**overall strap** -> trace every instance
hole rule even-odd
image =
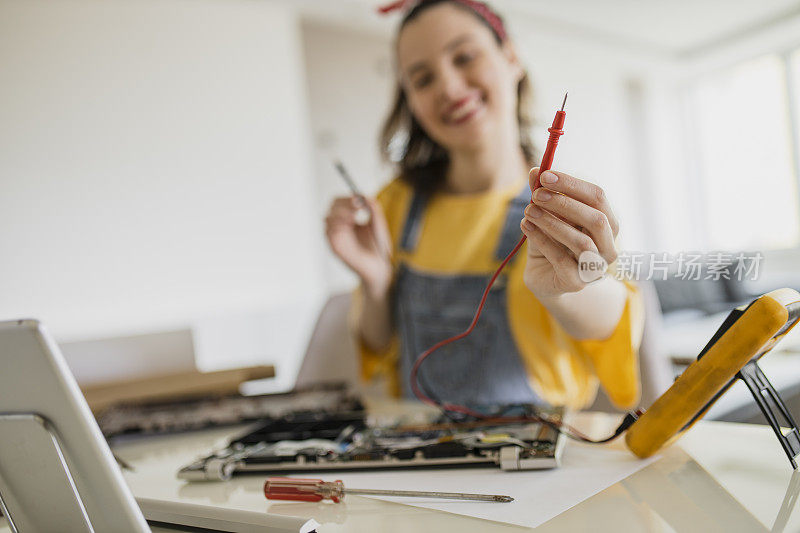
[[[496,259],[503,260],[514,248],[522,235],[520,228],[520,222],[524,214],[525,207],[530,203],[531,197],[531,193],[527,181],[518,195],[509,201],[504,222],[495,255]]]
[[[414,191],[407,216],[403,228],[400,241],[400,249],[406,252],[411,252],[416,248],[421,234],[423,217],[428,200],[428,195]]]

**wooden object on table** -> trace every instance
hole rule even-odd
[[[275,368],[271,366],[258,366],[209,372],[193,371],[97,384],[86,385],[81,387],[86,400],[93,412],[97,413],[112,405],[123,402],[170,401],[188,399],[211,394],[225,395],[237,393],[240,385],[247,381],[275,377]]]

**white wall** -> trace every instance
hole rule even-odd
[[[60,341],[162,330],[252,310],[259,312],[319,299],[323,285],[319,258],[323,245],[313,207],[304,73],[298,21],[291,8],[268,2],[245,0],[0,0],[0,319],[32,315],[45,321]],[[274,335],[279,346],[299,344],[285,341],[286,324],[265,322],[263,336]],[[204,367],[235,365],[236,354],[213,353],[204,360]],[[296,316],[285,312],[283,322],[301,323]],[[246,362],[256,362],[260,355],[250,353]]]

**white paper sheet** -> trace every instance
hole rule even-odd
[[[496,468],[406,470],[402,472],[385,471],[356,473],[343,472],[335,476],[344,482],[345,487],[358,488],[463,492],[510,495],[516,499],[510,503],[490,503],[423,498],[371,497],[394,502],[528,527],[536,527],[653,462],[656,457],[640,461],[627,451],[610,449],[599,445],[587,445],[571,442],[565,447],[561,468],[549,470],[514,472],[505,472]]]

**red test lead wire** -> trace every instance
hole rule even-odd
[[[491,278],[486,287],[471,323],[464,332],[439,342],[418,356],[412,368],[410,375],[410,382],[412,390],[417,398],[423,402],[447,411],[461,413],[481,419],[488,417],[465,406],[446,403],[441,403],[431,398],[421,390],[418,380],[419,368],[428,357],[441,347],[468,336],[473,330],[476,325],[481,314],[490,290],[495,281],[505,266],[515,255],[526,241],[527,236],[523,235],[517,244],[504,260]],[[531,193],[541,186],[539,179],[541,173],[551,168],[560,136],[564,133],[563,128],[566,115],[564,109],[568,93],[566,93],[560,110],[556,112],[552,125],[548,130],[550,134],[544,154],[539,168],[539,172],[532,188]]]
[[[537,176],[532,191],[532,195],[535,190],[541,186],[539,178],[542,172],[551,169],[554,158],[556,148],[558,144],[560,136],[564,133],[563,128],[566,115],[564,109],[568,94],[566,93],[560,110],[556,112],[552,125],[548,130],[550,133],[546,148],[541,161],[539,174]]]

